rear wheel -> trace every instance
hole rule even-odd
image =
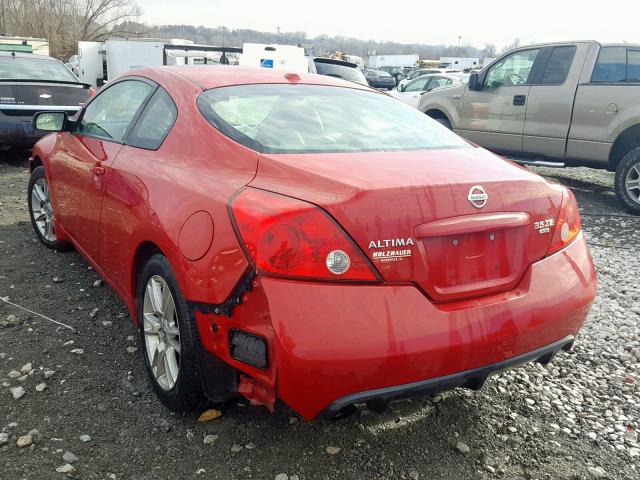
[[[432,119],[444,126],[448,129],[451,130],[452,128],[451,124],[448,119],[441,117],[437,117]]]
[[[196,346],[193,341],[197,336],[194,331],[197,327],[192,320],[186,303],[181,293],[168,261],[162,254],[156,254],[149,260],[140,278],[139,305],[140,333],[148,375],[157,396],[167,408],[176,412],[193,410],[203,397],[196,356]]]
[[[615,181],[615,192],[619,200],[628,211],[634,214],[640,215],[640,146],[627,153],[622,159],[616,168]]]
[[[39,165],[32,171],[28,184],[28,206],[32,226],[40,242],[49,248],[61,251],[66,250],[70,248],[70,244],[57,238],[54,225],[54,214],[51,202],[49,186],[44,167]]]

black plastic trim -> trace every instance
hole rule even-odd
[[[351,405],[374,400],[376,401],[389,402],[430,394],[459,387],[464,387],[476,390],[480,388],[489,376],[495,373],[535,361],[544,364],[548,364],[560,350],[570,350],[575,340],[574,336],[566,336],[558,341],[527,353],[520,355],[489,365],[449,375],[396,386],[361,392],[345,396],[335,401],[322,412],[319,417],[324,418],[332,418]]]
[[[188,303],[192,311],[199,311],[206,314],[224,315],[228,318],[230,318],[235,307],[243,303],[243,297],[244,293],[249,292],[253,290],[253,280],[255,276],[254,270],[250,269],[242,278],[233,291],[229,298],[224,302],[220,304],[213,304],[189,301]]]

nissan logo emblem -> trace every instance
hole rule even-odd
[[[489,197],[488,195],[482,186],[477,185],[470,188],[467,198],[470,203],[474,207],[479,209],[484,207],[487,202]]]

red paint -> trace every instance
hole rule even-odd
[[[178,107],[178,119],[157,152],[68,133],[48,135],[35,146],[33,156],[44,165],[50,182],[58,237],[70,240],[125,301],[135,322],[137,258],[146,245],[152,244],[168,257],[184,296],[191,301],[218,304],[226,301],[242,277],[273,244],[262,238],[259,225],[272,224],[283,210],[287,220],[296,217],[296,229],[313,239],[349,245],[351,257],[375,277],[360,277],[353,283],[336,282],[322,270],[322,253],[313,267],[302,264],[303,276],[292,270],[276,277],[272,268],[261,268],[245,301],[228,317],[195,313],[204,349],[241,371],[240,392],[255,402],[272,405],[276,395],[306,418],[312,418],[339,397],[361,391],[408,383],[479,367],[534,350],[580,330],[595,294],[595,275],[587,245],[579,231],[579,218],[572,194],[479,148],[369,153],[260,155],[228,139],[208,123],[199,112],[195,101],[204,88],[251,83],[285,83],[282,72],[235,68],[191,68],[136,69],[132,74],[145,77],[164,87]],[[231,359],[228,346],[229,330],[237,327],[263,337],[268,344],[269,368],[262,370]],[[244,187],[243,218],[237,218],[243,242],[252,241],[259,253],[248,259],[227,208]],[[548,220],[569,223],[573,238],[558,245],[559,227],[542,234],[533,226]],[[299,82],[364,89],[360,86],[329,77],[301,74]],[[473,185],[482,185],[489,195],[485,208],[476,210],[466,198]],[[266,190],[272,201],[262,204],[256,189]]]

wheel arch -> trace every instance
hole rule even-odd
[[[29,172],[32,173],[36,168],[40,166],[44,166],[44,165],[42,161],[38,155],[34,155],[29,163]]]
[[[426,109],[425,114],[432,118],[439,118],[446,119],[452,126],[453,124],[451,118],[442,110],[444,109],[436,108],[431,108],[427,110]]]
[[[151,241],[143,241],[137,247],[133,256],[131,266],[131,271],[129,289],[131,293],[131,298],[134,300],[136,308],[139,300],[138,295],[138,288],[139,278],[146,264],[150,258],[157,254],[161,254],[166,256],[157,244]],[[137,312],[137,308],[130,312],[135,324],[138,324]]]
[[[627,153],[635,148],[640,147],[640,122],[627,128],[619,135],[614,142],[609,155],[609,162],[613,169],[615,170],[622,159]]]

